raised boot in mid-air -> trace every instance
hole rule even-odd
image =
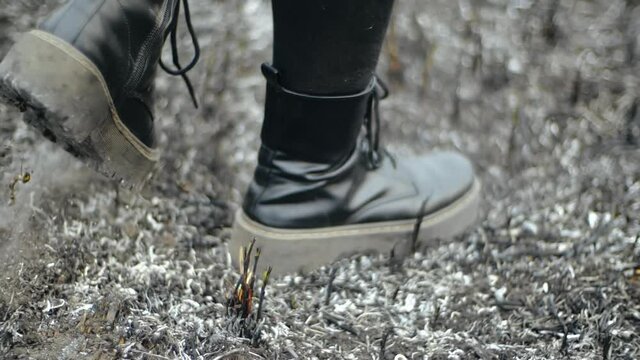
[[[188,66],[181,68],[178,59],[174,56],[175,69],[163,68],[171,74],[183,76],[193,97],[193,91],[185,74],[197,62],[198,48],[189,19],[189,10],[187,0],[71,0],[47,17],[38,29],[23,34],[0,63],[0,98],[25,112],[24,120],[55,142],[102,173],[132,187],[140,187],[150,175],[158,158],[155,146],[153,104],[153,79],[165,39],[170,35],[174,48],[179,11],[182,3],[196,50],[194,58]]]

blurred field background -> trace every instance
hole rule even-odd
[[[233,214],[251,177],[258,144],[265,84],[258,71],[260,62],[270,60],[271,31],[270,2],[263,0],[190,0],[193,16],[203,50],[202,60],[191,74],[202,106],[194,110],[182,81],[160,73],[157,82],[157,124],[163,151],[162,168],[141,197],[127,193],[93,173],[26,127],[15,110],[0,106],[0,358],[5,359],[479,359],[638,359],[640,351],[640,247],[640,159],[639,68],[640,2],[631,0],[398,0],[378,74],[392,86],[392,96],[383,102],[383,143],[398,154],[445,148],[461,150],[473,159],[485,188],[485,209],[477,227],[455,241],[432,243],[397,266],[385,256],[347,259],[312,274],[273,279],[267,290],[259,343],[238,336],[238,319],[228,315],[224,304],[239,275],[231,268],[226,246]],[[13,40],[61,2],[53,0],[0,0],[0,56],[6,53]],[[16,204],[10,205],[9,183],[24,170],[33,174],[31,182],[16,187]],[[189,54],[188,37],[183,32],[185,59]]]

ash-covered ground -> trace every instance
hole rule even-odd
[[[271,30],[270,3],[264,0],[191,0],[193,16],[203,50],[202,60],[191,74],[203,106],[195,111],[179,78],[158,75],[157,122],[163,150],[163,167],[141,197],[124,191],[89,170],[22,124],[18,111],[0,106],[0,358],[5,359],[309,359],[636,359],[640,357],[640,216],[640,107],[639,71],[640,2],[629,0],[399,0],[378,72],[394,89],[391,98],[383,102],[383,142],[400,154],[444,148],[457,149],[473,157],[484,186],[485,209],[477,227],[454,241],[431,243],[397,267],[386,256],[353,258],[307,275],[272,279],[267,289],[259,343],[238,337],[236,320],[228,316],[224,305],[238,277],[225,250],[233,214],[252,175],[258,144],[265,84],[258,71],[259,62],[270,59]],[[33,26],[59,2],[52,0],[0,0],[0,56],[7,51],[15,36]],[[24,171],[32,172],[32,181],[16,185],[16,202],[10,206],[9,184]],[[186,35],[182,46],[187,58],[190,49]]]

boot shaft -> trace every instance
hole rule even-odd
[[[376,82],[373,78],[368,87],[360,93],[347,96],[319,96],[299,93],[286,89],[279,84],[278,71],[270,65],[263,64],[262,71],[267,80],[267,88],[265,106],[265,116],[261,136],[263,144],[272,150],[282,152],[293,158],[303,161],[330,163],[337,163],[345,160],[354,150],[366,116],[371,104],[372,95],[376,86]]]

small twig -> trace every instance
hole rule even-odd
[[[639,243],[640,245],[640,234],[638,234],[635,239],[631,253],[631,254],[634,258],[638,257],[636,255],[636,251],[638,248]]]
[[[263,305],[265,297],[266,292],[266,288],[272,271],[272,267],[270,266],[269,266],[264,276],[263,281],[263,285],[261,291],[256,319],[256,324],[260,321],[262,314]]]
[[[333,284],[335,280],[337,272],[337,268],[333,267],[331,271],[329,280],[327,286],[326,292],[325,305],[328,306],[330,302],[330,298],[333,292],[334,288]]]
[[[115,194],[114,205],[116,219],[120,214],[121,201],[120,196],[120,186],[115,181],[114,183],[115,190]]]
[[[247,276],[246,275],[248,272],[250,264],[250,258],[253,251],[254,246],[256,242],[256,239],[254,238],[251,243],[249,247],[245,252],[243,261],[244,261],[243,271],[243,275]]]
[[[388,327],[385,331],[382,337],[381,342],[380,349],[380,353],[379,357],[381,360],[385,358],[385,357],[387,342],[389,338],[393,331],[393,327]]]
[[[348,324],[341,321],[340,319],[333,315],[329,313],[325,312],[323,312],[323,316],[328,323],[333,325],[357,337],[360,336],[355,328]]]
[[[580,93],[582,80],[580,71],[578,70],[575,75],[572,86],[572,88],[569,99],[570,104],[575,106],[578,102],[580,99]]]
[[[260,323],[258,323],[253,331],[253,333],[251,339],[251,344],[254,346],[258,346],[261,334],[262,328],[262,324]]]
[[[506,164],[509,171],[513,172],[515,163],[514,158],[516,152],[518,147],[517,140],[518,130],[520,126],[521,122],[521,115],[519,107],[519,104],[514,107],[512,113],[511,124],[511,128],[509,137],[507,145]]]
[[[411,240],[412,240],[412,244],[411,249],[414,253],[417,249],[418,237],[420,232],[422,220],[424,219],[426,206],[430,198],[426,198],[428,199],[423,200],[420,210],[415,222]]]
[[[603,360],[608,360],[610,356],[611,353],[612,337],[610,334],[607,334],[602,341],[603,351],[602,356]]]
[[[398,285],[392,294],[391,299],[392,301],[396,301],[398,295],[401,289],[400,285],[399,287]]]
[[[555,304],[555,297],[551,294],[547,299],[547,306],[549,311],[553,316],[559,323],[562,329],[563,333],[563,337],[560,352],[564,355],[568,355],[568,328],[564,320],[560,317],[559,313]]]
[[[261,253],[261,249],[257,247],[256,252],[256,253],[254,257],[254,261],[253,270],[250,279],[250,286],[252,293],[254,292],[255,288],[255,282],[257,274],[257,268],[259,260]]]
[[[15,291],[13,291],[10,300],[7,306],[7,307],[3,320],[4,321],[6,322],[9,317],[10,309],[13,303],[15,294]]]

